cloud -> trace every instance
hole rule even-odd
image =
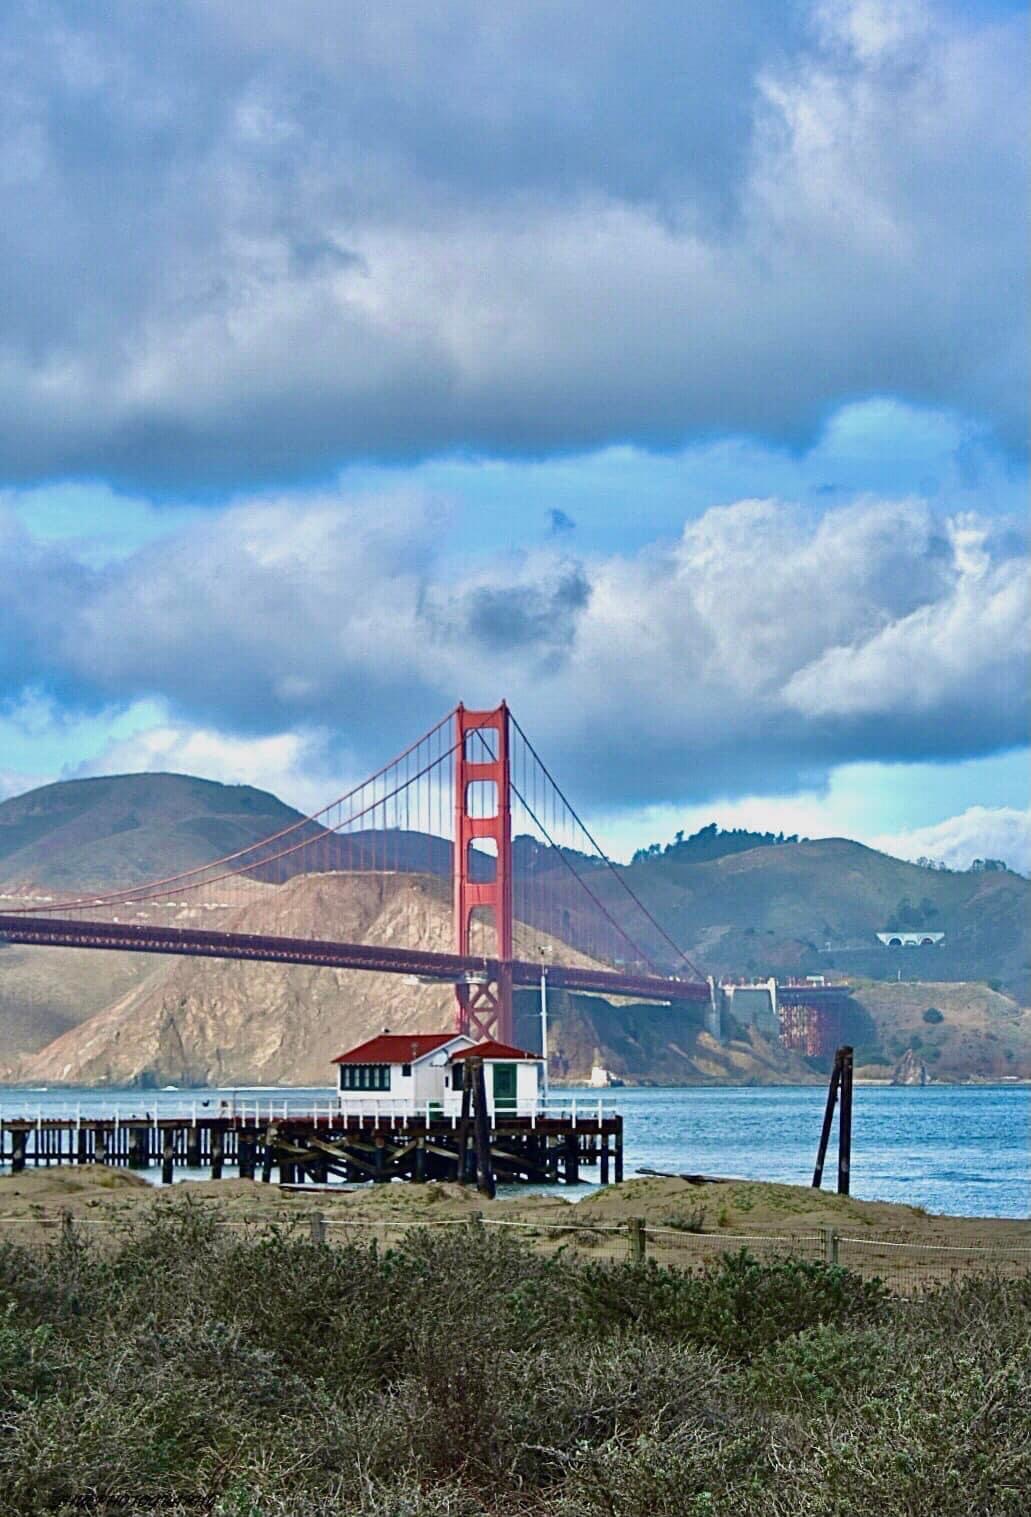
[[[872,846],[903,859],[931,858],[955,869],[968,869],[975,858],[1002,859],[1010,868],[1025,875],[1031,875],[1031,812],[1004,807],[994,808],[972,806],[960,814],[933,825],[872,839]]]
[[[447,507],[423,493],[378,496],[300,495],[242,501],[156,543],[85,573],[67,546],[25,554],[23,537],[0,532],[0,575],[16,586],[25,653],[7,649],[6,694],[43,682],[69,703],[100,708],[154,698],[168,704],[172,723],[265,739],[287,732],[325,732],[325,764],[359,775],[459,702],[488,707],[506,695],[535,742],[582,802],[609,807],[776,794],[816,786],[833,766],[856,759],[956,758],[997,752],[1023,742],[1027,729],[1027,562],[1019,531],[968,515],[942,519],[919,500],[861,499],[818,516],[786,502],[748,499],[687,522],[675,543],[650,544],[636,553],[572,558],[557,545],[461,565],[446,557]]]
[[[536,571],[525,562],[519,565],[511,583],[499,583],[494,579],[475,587],[457,601],[451,612],[452,627],[460,638],[468,636],[484,651],[523,653],[534,660],[554,653],[560,657],[572,644],[580,617],[590,598],[590,584],[580,564],[545,563]]]
[[[316,811],[332,793],[342,793],[345,783],[325,772],[325,736],[316,732],[274,734],[264,738],[241,738],[206,728],[167,723],[107,744],[95,757],[66,771],[64,778],[143,772],[191,774],[231,785],[243,784],[266,790],[307,811]]]
[[[867,719],[881,723],[886,732],[898,725],[909,729],[916,712],[932,713],[960,744],[967,740],[969,725],[981,720],[986,703],[991,703],[1000,714],[1010,710],[1009,744],[1018,744],[1027,736],[1026,706],[1015,692],[1023,657],[1014,658],[1014,649],[1023,649],[1028,624],[1029,604],[1026,561],[1011,557],[995,563],[984,549],[984,537],[978,526],[957,525],[947,561],[955,575],[952,594],[915,605],[910,611],[851,640],[835,644],[790,677],[784,692],[788,705],[832,727],[837,721],[853,728]],[[1006,732],[999,730],[996,741],[1005,747]]]
[[[564,510],[557,508],[553,508],[548,512],[551,531],[553,535],[559,535],[574,530],[576,526],[575,520]]]
[[[1025,440],[1023,16],[961,16],[931,3],[884,7],[867,0],[794,8],[743,0],[716,6],[516,2],[501,9],[455,0],[424,9],[195,0],[177,7],[77,7],[64,0],[10,0],[0,55],[0,214],[6,232],[0,266],[0,470],[22,480],[81,474],[174,491],[317,475],[345,458],[409,458],[455,448],[537,455],[630,440],[651,448],[723,432],[754,432],[795,445],[838,403],[883,392],[985,419],[1017,449]]]

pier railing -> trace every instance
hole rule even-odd
[[[339,1118],[365,1118],[402,1123],[406,1121],[447,1122],[455,1127],[460,1119],[460,1101],[414,1103],[410,1101],[370,1098],[352,1101],[336,1097],[315,1102],[309,1098],[233,1098],[214,1101],[165,1102],[148,1109],[146,1100],[132,1106],[117,1102],[102,1112],[81,1103],[58,1107],[11,1099],[0,1105],[0,1132],[7,1122],[30,1123],[35,1126],[93,1123],[102,1120],[114,1127],[133,1125],[196,1125],[200,1120],[226,1119],[237,1124],[258,1125],[294,1119],[309,1120],[331,1127]],[[581,1120],[601,1120],[616,1113],[616,1102],[575,1097],[565,1100],[554,1098],[516,1101],[494,1108],[498,1119],[519,1118],[535,1123],[545,1119],[569,1121],[575,1126]]]

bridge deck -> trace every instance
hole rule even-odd
[[[0,914],[0,940],[18,944],[71,947],[311,965],[387,973],[402,973],[454,983],[472,975],[496,979],[502,967],[498,959],[364,944],[209,931],[188,927],[174,928],[128,923],[107,923],[32,916],[20,913]],[[593,970],[556,964],[547,966],[548,984],[557,988],[662,1001],[709,1002],[709,984],[626,971]],[[509,965],[513,985],[525,987],[540,983],[541,964],[513,959]]]

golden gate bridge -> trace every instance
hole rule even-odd
[[[537,985],[543,971],[555,988],[662,1002],[710,1003],[712,986],[605,852],[564,794],[505,703],[490,711],[456,707],[381,769],[316,812],[210,862],[148,880],[9,909],[0,916],[0,938],[16,943],[299,964],[405,975],[454,984],[456,1030],[513,1042],[513,989]],[[454,939],[449,949],[318,938],[293,932],[280,886],[296,877],[368,872],[428,876],[450,892]],[[222,921],[260,907],[261,931],[204,926],[214,916]],[[532,949],[545,939],[548,963]]]

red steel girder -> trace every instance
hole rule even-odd
[[[503,963],[500,959],[362,944],[123,923],[106,923],[4,914],[0,914],[0,941],[16,944],[72,947],[308,965],[420,976],[461,985],[495,985],[509,976],[512,986],[535,987],[540,983],[540,964],[518,960]],[[710,993],[707,983],[552,965],[547,969],[550,986],[581,992],[657,1001],[708,1002]]]

